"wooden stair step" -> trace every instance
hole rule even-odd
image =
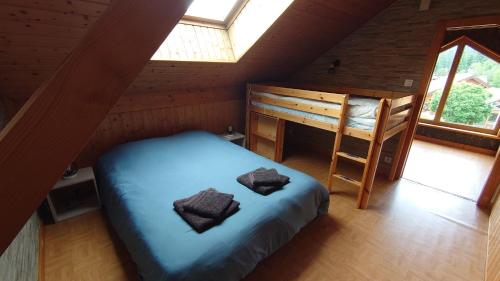
[[[276,136],[273,136],[272,134],[260,132],[258,131],[254,131],[256,132],[252,132],[250,133],[258,137],[266,139],[270,141],[275,142],[276,140]]]
[[[366,165],[367,159],[362,157],[351,154],[344,152],[337,152],[337,155],[341,157],[349,159]]]
[[[344,181],[348,182],[359,187],[361,186],[361,182],[360,182],[356,180],[351,178],[344,175],[338,174],[333,174],[333,177],[337,178]]]

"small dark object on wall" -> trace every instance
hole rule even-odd
[[[339,67],[340,65],[340,61],[341,60],[337,59],[329,65],[328,69],[328,73],[331,74],[335,73],[335,69]]]
[[[78,172],[78,170],[77,166],[73,163],[71,163],[66,169],[63,174],[63,179],[67,179],[72,178],[76,176]]]
[[[233,127],[232,126],[228,126],[227,129],[227,133],[229,134],[233,134]]]

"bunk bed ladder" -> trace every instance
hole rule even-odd
[[[328,181],[328,191],[331,192],[332,190],[332,180],[333,180],[332,176],[336,177],[340,177],[341,179],[348,180],[353,180],[345,176],[335,174],[337,167],[339,152],[341,145],[344,130],[347,111],[348,105],[349,95],[345,95],[344,99],[341,106],[341,113],[335,138],[333,151],[332,156],[332,160],[330,166]]]
[[[383,140],[383,133],[385,129],[386,120],[389,115],[388,105],[386,99],[381,99],[379,105],[377,114],[376,123],[373,130],[373,134],[371,138],[366,158],[340,151],[340,148],[345,124],[339,125],[339,131],[336,136],[333,153],[332,161],[330,169],[328,184],[328,190],[332,192],[332,183],[334,178],[340,179],[353,185],[358,188],[357,207],[363,209],[367,207],[368,200],[372,187],[375,176],[375,171],[378,165],[378,161],[380,156]],[[361,181],[356,180],[347,176],[337,173],[336,172],[338,165],[338,158],[340,157],[360,163],[363,167],[363,171]]]

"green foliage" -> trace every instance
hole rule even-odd
[[[443,120],[448,122],[472,125],[480,124],[486,121],[492,110],[491,105],[487,104],[487,101],[492,95],[481,87],[465,83],[460,83],[453,86],[447,99],[442,116]],[[439,104],[441,98],[441,94],[435,94],[432,99],[430,105],[431,111],[435,112]]]
[[[491,87],[500,87],[500,64],[488,57],[466,45],[458,66],[457,73],[470,73],[479,76],[486,76],[488,82]],[[439,54],[434,73],[435,76],[447,76],[450,70],[450,68],[456,52],[456,47],[447,50]]]
[[[470,72],[472,72],[479,76],[486,76],[488,81],[488,84],[492,87],[500,87],[500,64],[490,59],[488,59],[484,61],[479,61],[474,63],[470,66],[472,71]]]

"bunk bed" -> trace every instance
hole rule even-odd
[[[363,209],[367,207],[380,156],[383,143],[390,138],[399,134],[400,136],[393,158],[392,166],[388,176],[390,180],[394,180],[397,164],[401,156],[403,142],[407,133],[409,121],[413,112],[414,102],[414,96],[408,93],[392,92],[350,88],[330,88],[320,91],[313,87],[291,88],[278,85],[248,84],[246,101],[247,107],[246,123],[247,148],[277,162],[282,162],[283,154],[284,133],[286,121],[295,122],[336,133],[331,160],[328,182],[328,190],[332,192],[333,179],[337,179],[348,182],[358,188],[357,207]],[[346,135],[370,142],[365,158],[345,151],[340,151],[343,135]],[[359,163],[364,167],[361,179],[359,180],[337,173],[338,157]]]

